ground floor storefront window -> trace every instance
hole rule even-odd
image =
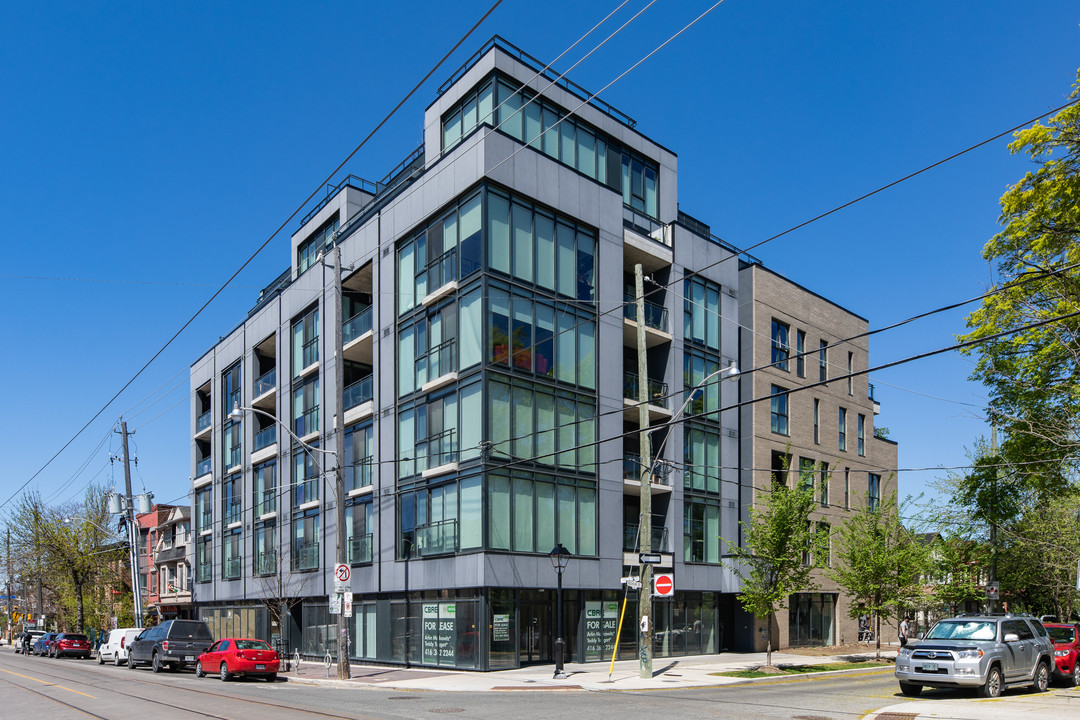
[[[828,646],[834,644],[834,638],[836,595],[829,593],[801,593],[790,596],[789,605],[789,646],[794,647],[814,645]]]

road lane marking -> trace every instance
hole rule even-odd
[[[54,687],[87,697],[93,699],[98,699],[97,697],[64,686],[49,682],[30,676],[25,675],[0,668],[0,671],[25,679],[35,681],[45,685]]]

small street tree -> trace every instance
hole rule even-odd
[[[976,542],[955,535],[948,537],[943,537],[931,546],[929,559],[930,571],[929,575],[932,582],[932,597],[948,615],[956,615],[965,602],[985,600],[985,588],[980,574],[986,561],[986,547]]]
[[[734,572],[741,578],[743,588],[738,597],[744,609],[755,616],[766,618],[768,629],[766,671],[772,671],[773,627],[775,612],[786,607],[789,598],[793,593],[815,588],[811,578],[814,570],[821,566],[827,539],[811,527],[810,514],[815,507],[814,491],[802,488],[789,488],[783,484],[774,482],[769,490],[758,490],[758,500],[750,509],[750,521],[741,523],[745,540],[742,547],[732,546]]]
[[[928,551],[901,523],[898,506],[893,493],[873,505],[867,495],[863,507],[855,512],[838,530],[838,562],[828,575],[854,599],[849,612],[853,618],[868,612],[876,619],[876,657],[880,660],[881,638],[881,617],[885,615],[899,619],[901,613],[918,603],[922,595],[922,578],[928,568]]]

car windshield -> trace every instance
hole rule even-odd
[[[236,645],[237,649],[244,650],[269,650],[271,649],[265,641],[257,640],[237,640]]]
[[[1054,643],[1068,643],[1073,641],[1075,637],[1075,629],[1068,627],[1047,627],[1046,629]]]
[[[942,621],[936,624],[924,638],[929,639],[946,639],[984,641],[993,641],[996,637],[996,623],[992,621]]]

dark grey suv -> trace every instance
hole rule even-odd
[[[167,620],[159,625],[145,630],[132,641],[128,648],[127,663],[129,668],[134,669],[137,665],[149,663],[155,672],[160,672],[167,668],[175,670],[195,663],[199,655],[207,650],[214,640],[206,623],[200,620]]]
[[[997,697],[1008,687],[1029,686],[1039,692],[1045,691],[1049,682],[1054,650],[1046,630],[1039,620],[1029,615],[983,615],[967,614],[937,622],[923,638],[899,650],[894,673],[904,695],[918,695],[924,686],[939,688],[974,687],[981,697]]]

